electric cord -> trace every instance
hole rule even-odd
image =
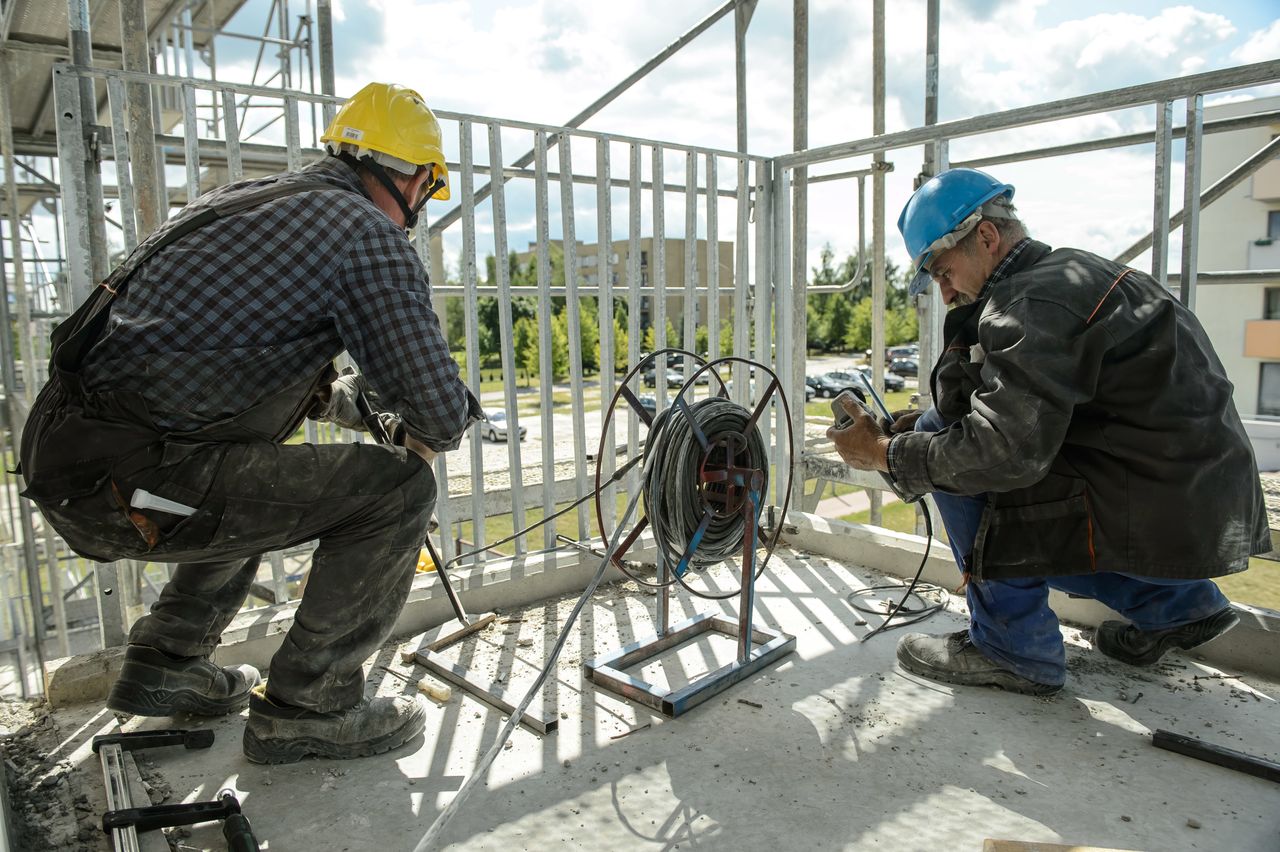
[[[550,652],[547,661],[535,680],[501,730],[492,746],[482,757],[451,801],[440,813],[414,848],[414,852],[425,852],[438,843],[446,826],[487,773],[553,669],[572,629],[587,602],[599,586],[623,539],[622,530],[629,523],[643,493],[643,489],[637,489],[628,502],[621,522],[615,530],[606,553],[584,591],[571,611]],[[654,455],[646,458],[641,477],[646,478],[651,470]]]
[[[883,632],[916,624],[945,609],[946,603],[946,590],[934,584],[919,582],[934,540],[931,513],[927,501],[921,501],[926,530],[926,547],[916,572],[902,597],[889,612],[882,623],[867,634],[861,641],[866,642]],[[861,603],[861,599],[880,592],[892,592],[902,588],[902,584],[880,584],[853,591],[845,599],[856,610],[864,614],[881,615],[881,611]],[[918,606],[907,606],[907,601],[914,597],[919,602]],[[933,601],[926,600],[925,594],[936,597]],[[894,618],[904,617],[895,623]]]

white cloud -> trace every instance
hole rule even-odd
[[[1253,33],[1245,43],[1233,51],[1231,55],[1232,59],[1239,63],[1246,64],[1274,60],[1280,57],[1280,19],[1276,19],[1268,28]]]
[[[372,78],[414,85],[436,109],[554,124],[569,118],[709,13],[715,4],[654,0],[642,4],[565,0],[439,0],[435,2],[337,0],[334,16],[340,23],[338,92],[348,95]],[[1119,4],[1101,14],[1082,14],[1073,19],[1044,0],[952,0],[943,5],[940,111],[944,121],[1280,56],[1280,21],[1253,34],[1238,32],[1232,2],[1173,6],[1142,15]],[[1139,148],[991,168],[1019,186],[1019,201],[1036,230],[1052,242],[1117,252],[1150,225],[1150,148]],[[735,145],[733,21],[729,15],[587,123],[589,129],[730,149]],[[809,147],[871,136],[871,3],[813,0],[810,10]],[[792,4],[768,0],[758,5],[748,35],[748,114],[751,151],[771,155],[792,150]],[[886,126],[893,132],[922,122],[925,3],[888,4]],[[1152,108],[1094,115],[954,141],[952,161],[1148,129],[1154,124]],[[809,249],[812,258],[827,241],[841,254],[856,247],[856,185],[842,182],[811,190]],[[922,159],[920,149],[892,151],[886,195],[890,256],[902,255],[894,224]],[[507,194],[512,246],[522,248],[532,233],[526,192],[513,189]],[[530,133],[504,132],[504,155],[508,161],[532,146]],[[667,197],[666,221],[671,232],[683,231],[683,200],[676,194]],[[594,171],[594,146],[583,140],[574,146],[575,172]],[[578,192],[581,237],[594,239],[595,216]],[[675,154],[666,163],[667,182],[683,181],[684,157]],[[626,175],[625,146],[613,150],[613,175]],[[552,234],[559,232],[558,195],[552,188]],[[476,160],[487,159],[487,140],[476,133]],[[734,226],[730,206],[721,211],[722,235]],[[863,158],[823,167],[827,170],[866,166]],[[621,205],[613,218],[619,236],[628,222]],[[449,139],[446,152],[456,154],[456,139]]]

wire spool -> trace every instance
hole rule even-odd
[[[733,355],[707,363],[692,353],[668,348],[646,356],[624,378],[606,410],[596,462],[596,486],[601,487],[605,443],[618,402],[625,399],[650,428],[644,449],[643,516],[624,539],[613,564],[640,585],[658,588],[678,583],[691,593],[703,598],[722,599],[738,596],[741,587],[722,592],[711,592],[692,587],[686,578],[689,568],[705,568],[743,555],[749,514],[756,537],[770,480],[768,451],[759,423],[775,399],[781,405],[787,427],[787,446],[794,449],[789,409],[776,374],[766,366]],[[650,420],[627,384],[658,357],[665,366],[667,354],[677,354],[700,365],[679,390],[670,406]],[[731,401],[716,368],[738,362],[766,374],[770,380],[751,410]],[[623,557],[646,527],[652,531],[660,561],[671,569],[667,581],[652,582],[628,570]],[[688,401],[700,377],[708,371],[719,385],[719,395],[694,402]],[[775,549],[781,530],[780,524],[763,543],[765,553],[754,573],[758,578]],[[793,480],[789,468],[783,493],[782,514],[785,518]],[[596,512],[603,538],[605,500],[597,493]],[[753,554],[761,544],[757,537],[750,550]]]

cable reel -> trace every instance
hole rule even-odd
[[[758,580],[776,547],[781,533],[780,524],[760,542],[759,522],[770,484],[768,451],[759,424],[777,398],[786,422],[788,461],[794,457],[794,441],[789,407],[777,375],[767,366],[735,355],[708,362],[693,353],[670,347],[647,355],[626,374],[605,410],[596,460],[596,515],[604,545],[608,544],[602,481],[608,478],[604,470],[604,451],[618,403],[624,400],[649,430],[643,452],[647,474],[640,484],[644,513],[621,541],[612,563],[635,583],[654,588],[667,588],[676,583],[698,597],[720,600],[740,595],[742,586],[719,593],[697,588],[689,582],[689,570],[710,567],[742,554],[745,565],[762,545],[765,552],[752,574]],[[669,406],[653,416],[641,403],[628,384],[651,364],[665,369],[668,355],[676,355],[698,366],[681,386]],[[728,387],[718,370],[738,363],[767,377],[767,384],[750,410],[730,400]],[[647,528],[651,531],[658,550],[658,581],[642,578],[626,567],[625,556]],[[702,375],[709,374],[720,388],[716,396],[690,402]],[[793,476],[788,466],[781,511],[784,518],[789,505]]]

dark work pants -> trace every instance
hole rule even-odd
[[[1146,632],[1180,626],[1208,617],[1230,604],[1212,580],[1178,580],[1105,572],[1063,576],[1013,578],[994,581],[972,581],[965,586],[970,616],[969,637],[986,658],[1019,675],[1046,684],[1063,684],[1066,673],[1065,651],[1056,615],[1047,604],[1050,588],[1100,601]],[[958,496],[939,492],[933,494],[958,566],[963,570],[965,557],[973,550],[987,495]],[[945,426],[935,407],[916,420],[915,431],[934,432]]]
[[[431,468],[402,448],[369,444],[285,445],[254,443],[167,446],[156,494],[200,509],[184,521],[152,512],[150,516],[173,524],[157,547],[141,553],[126,552],[143,541],[122,514],[121,539],[130,542],[120,557],[180,563],[149,613],[134,624],[128,641],[183,656],[208,655],[246,598],[262,554],[318,539],[308,583],[291,627],[269,666],[269,689],[274,698],[317,711],[340,710],[360,702],[364,692],[363,662],[386,640],[406,601],[437,494]],[[55,525],[75,548],[74,530]],[[92,526],[101,553],[103,523]]]

